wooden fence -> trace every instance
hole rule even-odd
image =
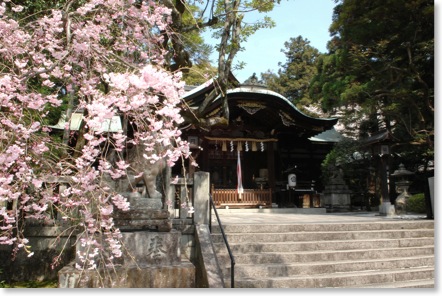
[[[271,189],[245,189],[241,196],[238,194],[236,189],[215,189],[212,185],[212,197],[216,208],[224,208],[226,205],[230,208],[252,208],[261,206],[264,208],[272,208],[272,193]]]

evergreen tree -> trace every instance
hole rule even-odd
[[[389,130],[393,137],[393,144],[390,151],[393,157],[390,164],[393,169],[403,162],[408,169],[415,172],[414,189],[420,192],[428,188],[427,178],[433,174],[434,150],[434,2],[430,0],[339,0],[334,10],[333,22],[330,28],[332,38],[328,44],[329,54],[320,57],[317,65],[318,73],[311,84],[310,93],[315,100],[321,103],[323,110],[340,116],[345,131],[355,139],[366,138],[381,130]],[[427,217],[431,217],[431,208]]]
[[[317,72],[316,64],[320,54],[318,50],[310,45],[310,41],[302,36],[299,36],[284,43],[285,49],[280,50],[286,55],[286,61],[283,65],[282,63],[277,64],[281,67],[278,71],[278,74],[268,73],[261,74],[262,78],[269,88],[283,95],[292,101],[298,108],[303,109],[304,106],[309,106],[312,102],[308,91],[310,84],[310,82]]]
[[[397,137],[399,142],[426,146],[429,150],[433,150],[434,119],[434,5],[432,0],[401,1],[395,0],[382,1],[378,0],[343,0],[335,7],[333,21],[329,31],[333,37],[329,44],[329,55],[323,57],[318,64],[318,74],[312,83],[311,92],[315,99],[321,101],[324,111],[335,112],[344,108],[348,113],[358,117],[360,121],[356,121],[354,117],[348,117],[348,122],[356,122],[367,129],[361,131],[361,135],[367,135],[384,128],[392,130]]]

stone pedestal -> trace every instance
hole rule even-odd
[[[107,266],[102,257],[110,256],[110,254],[98,254],[90,250],[91,246],[83,243],[80,237],[76,246],[76,259],[68,265],[62,268],[59,274],[59,288],[195,288],[195,266],[186,259],[182,260],[181,255],[181,232],[172,229],[172,224],[169,211],[162,208],[162,200],[131,195],[127,198],[130,203],[130,210],[126,212],[116,210],[113,217],[116,226],[121,230],[122,238],[120,239],[122,256],[114,259],[112,266]],[[75,267],[83,266],[84,257],[96,264],[96,268],[91,270],[87,269],[82,270]],[[107,242],[104,237],[97,235],[97,241],[102,245],[106,246]]]
[[[184,260],[178,265],[147,266],[142,268],[132,267],[116,267],[110,270],[106,273],[101,270],[99,275],[96,271],[83,271],[77,270],[71,265],[65,266],[59,273],[59,288],[195,288],[195,267],[189,260]]]
[[[124,266],[137,266],[141,267],[163,265],[178,265],[181,261],[181,253],[180,249],[181,243],[181,233],[175,230],[168,232],[148,232],[144,231],[128,232],[122,233],[123,237],[122,241],[123,247],[123,255],[121,259],[116,262]]]
[[[396,191],[401,194],[399,194],[395,201],[395,213],[398,215],[402,215],[406,214],[407,210],[408,197],[412,196],[408,193],[408,189],[410,184],[410,182],[406,181],[400,181],[396,183]]]
[[[395,206],[390,203],[392,202],[382,202],[382,203],[379,207],[379,214],[382,216],[394,216],[395,214]]]
[[[350,209],[351,203],[351,192],[343,179],[341,174],[337,173],[334,177],[330,179],[329,184],[326,185],[322,196],[321,197],[321,204],[329,210],[332,211],[339,211],[341,210],[346,211]]]
[[[61,269],[59,273],[59,288],[96,288],[100,287],[105,288],[194,288],[195,284],[195,268],[193,264],[186,259],[182,261],[181,254],[181,232],[174,230],[167,232],[152,232],[146,231],[122,232],[122,249],[123,253],[121,257],[115,260],[114,266],[104,268],[103,264],[97,263],[99,267],[95,270],[80,270],[75,268],[76,264],[82,264],[79,257],[84,249],[80,242],[77,245],[77,257],[75,261]]]
[[[114,220],[116,227],[123,231],[138,230],[151,230],[163,232],[169,232],[172,228],[172,222],[170,218],[170,212],[166,209],[162,209],[162,203],[160,199],[156,199],[140,197],[128,197],[128,201],[130,202],[130,210],[126,212],[116,210],[114,214]]]
[[[139,267],[165,265],[175,265],[180,263],[181,257],[180,245],[181,233],[175,230],[168,232],[152,232],[146,231],[122,232],[121,246],[122,256],[114,259],[114,265],[119,267],[123,266],[128,267]],[[77,266],[82,266],[81,256],[85,256],[90,246],[82,244],[79,240],[76,246],[76,262]],[[97,254],[94,259],[98,267],[105,265],[105,262],[100,261],[102,257]],[[101,242],[101,244],[106,245],[104,239],[97,236],[97,240]],[[86,257],[91,259],[91,254]]]
[[[331,188],[330,190],[326,191],[324,191],[323,199],[324,200],[320,202],[328,209],[335,210],[349,210],[350,208],[351,203],[350,196],[350,192],[333,192]]]
[[[429,189],[430,193],[431,205],[433,216],[434,214],[434,177],[430,177],[429,179],[428,177]]]
[[[407,210],[407,204],[409,196],[408,189],[411,183],[411,182],[407,180],[408,177],[414,175],[414,173],[406,170],[404,164],[401,163],[398,169],[394,171],[394,173],[390,175],[393,177],[400,178],[396,182],[396,192],[400,194],[395,201],[395,214],[402,215],[406,214]]]

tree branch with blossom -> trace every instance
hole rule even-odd
[[[170,20],[170,10],[152,1],[131,5],[128,1],[118,0],[104,1],[92,0],[80,5],[70,2],[61,9],[53,9],[51,13],[24,25],[14,18],[14,13],[23,8],[8,1],[0,1],[0,135],[0,244],[11,245],[14,254],[24,249],[32,256],[31,247],[23,232],[26,226],[39,221],[54,225],[62,221],[69,226],[69,230],[81,235],[83,245],[90,247],[82,249],[83,264],[77,268],[97,269],[97,258],[104,258],[105,264],[112,264],[114,258],[121,256],[120,231],[115,226],[111,215],[115,209],[128,210],[130,205],[123,196],[107,185],[106,178],[117,179],[127,174],[128,164],[120,152],[116,163],[108,162],[103,146],[121,152],[129,145],[144,145],[146,157],[152,161],[163,158],[170,167],[180,158],[190,156],[188,143],[180,138],[181,133],[177,127],[182,121],[179,110],[180,99],[184,91],[180,73],[170,73],[163,67],[164,53],[158,45],[162,37],[158,32],[167,30]],[[57,142],[47,127],[48,108],[59,108],[66,93],[77,101],[76,110],[83,112],[82,145],[77,145],[75,153],[63,143]],[[137,131],[131,139],[122,132],[108,133],[103,127],[106,121],[116,116],[125,116],[136,126]],[[163,148],[153,154],[148,151],[153,144]],[[54,219],[49,208],[55,209],[60,219]],[[73,135],[66,124],[67,135]],[[60,191],[56,190],[61,185],[65,187]],[[97,233],[103,240],[97,239]]]

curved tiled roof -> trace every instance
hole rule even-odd
[[[265,86],[257,84],[242,84],[227,90],[227,94],[231,120],[235,120],[238,118],[243,121],[256,126],[267,132],[274,131],[285,133],[303,134],[309,137],[314,136],[333,127],[337,123],[338,119],[334,118],[317,118],[307,115],[302,112],[288,99],[282,95],[266,88]],[[190,107],[195,109],[199,107],[206,97],[214,88],[214,78],[204,84],[187,92],[184,98]],[[222,103],[222,98],[219,94],[208,106],[202,116],[206,118],[220,114]]]

